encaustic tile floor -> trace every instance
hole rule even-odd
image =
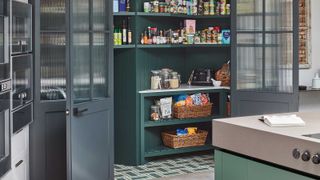
[[[176,180],[180,179],[179,177],[184,180],[188,180],[184,177],[191,177],[191,176],[199,178],[199,177],[203,177],[204,180],[208,178],[212,179],[214,171],[214,160],[212,154],[204,154],[202,155],[197,155],[185,156],[173,158],[169,158],[152,161],[144,165],[140,166],[133,166],[115,165],[115,180],[141,180],[162,179],[160,180],[169,179]]]

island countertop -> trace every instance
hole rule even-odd
[[[306,126],[302,127],[271,127],[267,125],[260,120],[261,116],[255,116],[232,118],[213,120],[213,145],[216,147],[254,158],[286,167],[320,177],[320,165],[317,165],[312,162],[312,156],[320,152],[320,139],[303,136],[305,135],[316,134],[320,133],[320,112],[316,112],[312,113],[308,112],[309,113],[294,113],[301,117],[306,122]],[[311,160],[303,161],[300,157],[296,159],[293,156],[293,150],[297,150],[302,154],[307,151],[311,154]]]

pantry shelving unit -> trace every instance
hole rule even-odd
[[[226,103],[230,88],[226,87],[222,87],[216,88],[211,86],[205,87],[182,85],[180,89],[160,90],[148,90],[150,87],[150,71],[155,69],[170,68],[180,73],[182,82],[186,83],[193,69],[200,68],[209,68],[215,71],[221,68],[222,65],[231,59],[231,45],[225,44],[202,44],[184,45],[186,44],[144,45],[140,44],[140,35],[149,26],[155,26],[162,29],[174,29],[179,28],[180,23],[186,19],[195,19],[197,22],[197,29],[201,30],[211,26],[219,26],[223,29],[231,29],[231,15],[198,16],[194,16],[164,13],[143,13],[143,4],[146,0],[131,1],[131,12],[124,12],[114,13],[114,27],[121,27],[121,24],[124,19],[130,18],[130,24],[133,36],[133,45],[126,45],[114,46],[115,84],[115,163],[130,165],[139,165],[144,163],[155,157],[185,153],[204,151],[212,151],[213,147],[211,144],[211,125],[212,119],[226,117]],[[150,107],[155,99],[186,93],[184,94],[205,93],[209,93],[214,105],[212,117],[190,119],[172,119],[156,121],[150,121]],[[174,149],[163,146],[161,136],[161,132],[190,126],[208,130],[209,134],[205,146]]]

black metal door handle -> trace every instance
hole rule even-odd
[[[73,113],[75,116],[79,116],[83,113],[89,110],[87,108],[79,110],[79,108],[74,108],[73,111]]]

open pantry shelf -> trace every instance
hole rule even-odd
[[[155,44],[149,45],[144,45],[141,44],[137,45],[137,48],[169,48],[229,48],[232,47],[228,44],[167,44],[159,45]]]
[[[230,87],[226,87],[220,86],[222,87],[206,86],[191,86],[184,84],[179,88],[177,89],[169,89],[151,90],[147,90],[139,91],[139,93],[144,95],[145,96],[150,96],[159,95],[159,96],[163,95],[178,93],[189,93],[204,92],[208,91],[212,92],[217,91],[215,92],[224,91],[230,90]]]
[[[137,16],[155,17],[171,17],[180,18],[203,19],[226,19],[232,17],[229,15],[191,15],[179,14],[163,13],[149,13],[141,12],[137,12]]]
[[[181,148],[175,149],[164,146],[160,146],[151,150],[145,152],[144,155],[144,156],[148,158],[149,157],[153,157],[169,155],[184,153],[194,152],[201,151],[213,150],[214,148],[212,145],[208,144],[207,144],[203,146],[193,147]]]
[[[115,12],[114,11],[113,16],[135,16],[136,14],[136,12]]]
[[[114,45],[114,49],[129,49],[137,47],[134,45],[136,44],[131,44],[129,45]]]
[[[218,115],[204,118],[184,119],[170,119],[166,120],[152,121],[147,121],[144,123],[144,127],[158,127],[162,126],[179,125],[188,124],[201,123],[210,122],[214,119],[220,118],[223,116]]]

